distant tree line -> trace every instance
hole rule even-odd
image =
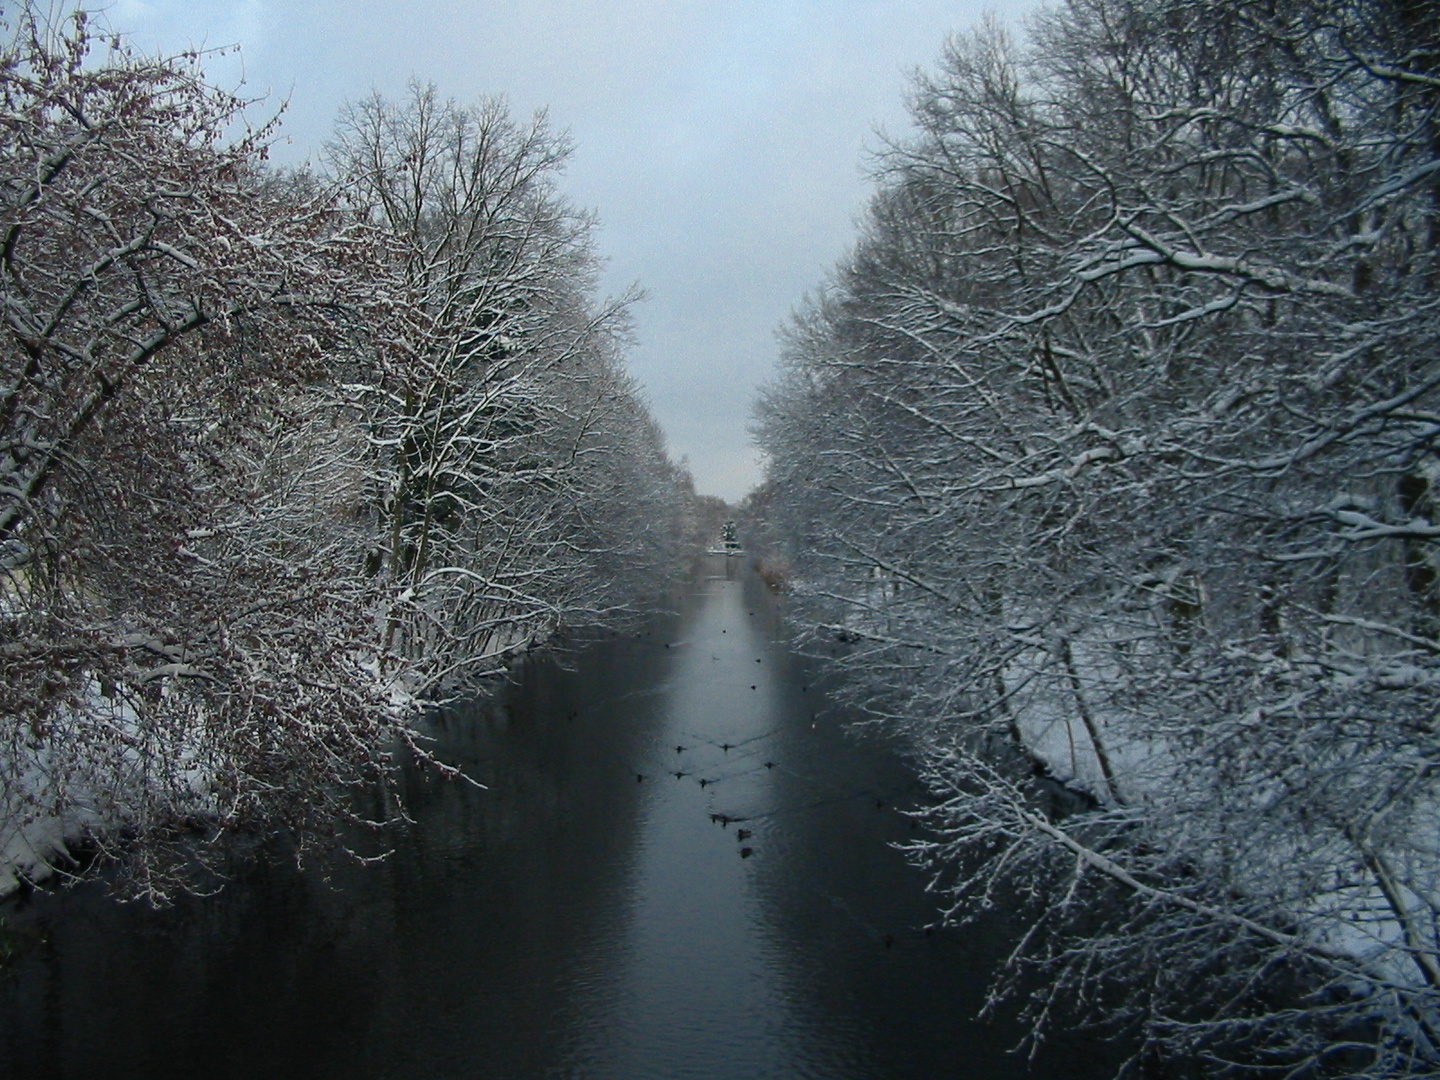
[[[600,301],[593,221],[561,197],[555,183],[570,146],[541,116],[522,124],[496,99],[462,107],[419,84],[400,102],[374,97],[344,110],[319,171],[285,172],[265,164],[273,127],[247,128],[247,102],[206,82],[201,55],[157,60],[98,33],[82,14],[61,26],[30,5],[5,5],[0,78],[0,322],[0,854],[10,870],[34,869],[79,832],[126,866],[130,890],[160,899],[186,880],[185,864],[219,857],[231,832],[286,830],[303,844],[331,839],[356,805],[352,789],[385,782],[395,752],[416,752],[416,699],[458,694],[567,625],[611,618],[672,574],[693,541],[694,493],[622,365],[630,297]]]
[[[1164,1068],[1291,1077],[1440,1075],[1440,515],[1440,7],[1428,0],[1068,0],[1036,17],[1023,46],[993,24],[953,41],[910,91],[914,131],[877,155],[877,189],[854,250],[788,325],[782,371],[757,405],[757,434],[771,467],[751,508],[770,547],[788,561],[808,648],[836,668],[854,709],[910,736],[929,784],[928,835],[911,852],[934,871],[947,921],[1002,905],[1025,927],[994,994],[1020,998],[1039,1041],[1052,1023],[1092,1020],[1139,1036],[1133,1076]]]

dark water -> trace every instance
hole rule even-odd
[[[847,738],[817,713],[819,695],[774,639],[776,612],[756,582],[736,579],[738,560],[715,559],[703,580],[677,617],[658,619],[641,634],[593,645],[562,667],[534,664],[503,706],[445,719],[437,730],[442,755],[488,785],[486,792],[420,774],[407,777],[405,795],[415,823],[381,865],[259,866],[214,897],[160,912],[111,903],[96,886],[36,899],[6,914],[34,943],[0,981],[0,1077],[192,1078],[776,1078],[1083,1077],[1108,1075],[1105,1047],[1053,1046],[1034,1064],[1006,1052],[1020,1035],[1013,1026],[975,1021],[992,967],[1008,946],[1005,923],[926,934],[933,913],[921,879],[890,844],[911,834],[902,810],[917,795],[909,772],[884,745]]]

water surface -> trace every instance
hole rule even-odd
[[[1029,1062],[1008,1052],[1020,1036],[1012,1025],[974,1020],[1010,931],[1002,917],[962,931],[926,932],[934,911],[922,878],[892,845],[912,834],[903,810],[919,794],[904,762],[883,743],[844,736],[803,669],[775,641],[778,615],[769,596],[732,559],[715,558],[676,616],[657,617],[643,631],[593,644],[565,660],[533,663],[497,705],[442,718],[435,727],[440,755],[487,785],[486,790],[409,773],[402,792],[414,821],[385,862],[364,867],[342,862],[298,870],[282,861],[250,869],[218,895],[159,912],[112,903],[96,885],[10,907],[9,918],[37,942],[0,981],[0,1075],[18,1077],[275,1078],[773,1078],[1084,1077],[1108,1075],[1104,1054],[1074,1043]]]

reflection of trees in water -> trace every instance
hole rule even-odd
[[[66,1049],[77,1076],[94,1060],[118,1063],[113,1076],[205,1072],[221,1054],[235,1074],[444,1075],[456,1060],[484,1060],[493,1075],[531,1077],[598,1060],[584,1055],[616,1038],[605,1022],[633,1020],[625,977],[636,930],[637,852],[665,806],[694,818],[669,824],[675,837],[715,837],[739,892],[721,897],[733,922],[716,962],[735,964],[723,977],[743,988],[764,983],[774,1007],[758,1022],[717,1015],[727,1037],[772,1039],[783,1062],[824,1063],[832,1075],[950,1076],[961,1061],[972,1075],[1010,1076],[1016,1063],[1002,1054],[1015,1032],[972,1023],[1004,926],[986,922],[980,936],[923,934],[930,910],[919,879],[886,844],[910,835],[900,808],[914,795],[914,777],[882,741],[849,739],[820,707],[820,688],[768,643],[777,633],[775,609],[748,578],[738,626],[715,623],[715,636],[744,650],[744,684],[732,666],[727,693],[758,705],[730,727],[703,727],[726,708],[704,683],[680,686],[682,673],[712,663],[685,623],[664,619],[628,637],[527,665],[500,705],[433,717],[434,749],[488,790],[410,770],[396,789],[413,821],[385,861],[363,867],[345,859],[299,872],[286,862],[262,863],[241,876],[217,899],[189,901],[166,913],[115,906],[92,890],[36,901],[31,910],[52,929],[46,953],[27,957],[0,991],[0,1044],[11,1061]],[[709,713],[664,714],[678,691],[715,706]],[[684,999],[693,971],[656,984]],[[689,775],[678,781],[658,768],[678,757]],[[651,958],[675,955],[665,941],[651,939]],[[791,1017],[781,1029],[761,1027],[779,1012]],[[1088,1075],[1067,1058],[1065,1077]]]
[[[634,839],[636,785],[622,767],[648,718],[632,692],[654,676],[653,653],[619,643],[578,659],[579,671],[542,661],[529,666],[502,706],[434,718],[436,750],[489,788],[483,791],[423,769],[407,770],[398,791],[412,820],[384,861],[363,866],[343,857],[298,872],[288,860],[260,861],[239,874],[218,897],[189,899],[164,912],[116,905],[98,885],[35,901],[11,916],[43,931],[46,944],[23,957],[0,987],[0,1045],[8,1062],[68,1062],[66,1075],[94,1075],[90,1062],[104,1062],[109,1077],[204,1074],[223,1059],[233,1075],[382,1075],[440,1075],[452,1059],[487,1060],[500,1076],[540,1076],[552,1062],[578,980],[570,976],[581,958],[595,965],[596,944],[622,906]]]

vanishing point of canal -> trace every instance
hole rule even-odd
[[[976,1020],[990,976],[1011,945],[1002,913],[986,924],[927,933],[935,902],[894,844],[914,835],[903,810],[921,794],[903,761],[880,739],[846,736],[777,637],[777,605],[737,559],[714,558],[672,615],[654,618],[643,630],[528,666],[500,703],[444,718],[435,728],[437,753],[488,786],[485,791],[415,771],[405,775],[406,810],[413,819],[385,862],[295,867],[280,859],[249,868],[217,895],[158,911],[111,902],[98,884],[4,906],[9,923],[28,945],[0,980],[0,1077],[23,1078],[306,1078],[594,1078],[600,1080],[1102,1077],[1115,1062],[1103,1047],[1049,1045],[1035,1062],[1010,1052],[1022,1034],[1011,1022]]]

